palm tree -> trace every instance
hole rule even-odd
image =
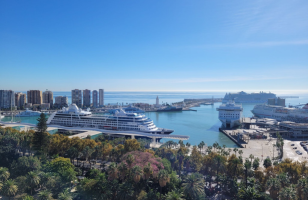
[[[124,199],[122,200],[131,199],[133,196],[134,190],[133,185],[129,182],[124,182],[124,183],[120,185],[119,190],[117,194],[118,199]]]
[[[152,167],[150,163],[148,163],[143,169],[145,179],[148,180],[153,173],[153,171]]]
[[[281,185],[279,180],[275,178],[270,178],[266,183],[266,185],[269,190],[271,198],[275,200],[276,199],[278,199],[278,194],[281,187]]]
[[[251,164],[252,162],[252,161],[254,158],[253,154],[250,154],[249,158],[251,159]]]
[[[295,199],[296,195],[296,190],[294,185],[292,184],[288,187],[286,187],[282,189],[279,193],[279,197],[280,196],[282,200],[288,200]]]
[[[204,141],[201,141],[199,145],[197,146],[200,148],[200,152],[201,152],[201,148],[202,150],[205,145]]]
[[[158,179],[160,187],[160,200],[161,198],[162,188],[166,186],[167,182],[169,182],[169,175],[167,171],[163,169],[164,170],[160,170],[158,174]]]
[[[200,143],[198,146],[199,150],[200,148],[200,154],[201,152],[202,145]]]
[[[240,150],[238,152],[240,156],[244,153],[242,152],[244,151]]]
[[[297,188],[298,194],[299,199],[307,200],[308,194],[308,180],[307,180],[303,178],[302,178],[298,180]]]
[[[91,156],[94,151],[94,149],[93,149],[88,146],[87,145],[83,151],[82,151],[84,158],[85,156],[86,162],[89,161],[90,167],[91,169],[91,165],[90,158]]]
[[[175,188],[175,190],[168,192],[165,196],[165,200],[184,200],[186,199],[182,198],[183,196],[183,192],[179,191],[181,190],[176,190]]]
[[[214,151],[216,150],[216,149],[219,145],[216,141],[213,145]]]
[[[224,160],[222,156],[220,155],[216,155],[218,156],[215,156],[213,160],[214,168],[215,169],[216,167],[216,176],[217,186],[218,184],[218,177],[219,169],[220,171],[223,167],[223,165],[222,165]]]
[[[233,150],[235,153],[235,157],[238,150],[238,148],[234,148]]]
[[[67,153],[69,158],[70,158],[70,159],[72,163],[73,164],[74,164],[74,160],[77,156],[78,158],[78,152],[77,148],[73,147],[69,148],[71,149],[68,149]]]
[[[29,172],[28,171],[27,179],[27,183],[29,184],[31,191],[31,196],[32,194],[32,193],[36,186],[37,187],[39,185],[41,180],[38,174],[33,171]]]
[[[283,188],[288,185],[289,185],[290,181],[290,179],[287,175],[286,173],[282,173],[278,175],[277,178],[280,182],[282,187]]]
[[[235,177],[238,167],[241,163],[240,159],[236,158],[232,160],[232,164],[234,165],[234,175]]]
[[[22,200],[33,200],[35,199],[31,196],[28,195],[24,197],[23,196]]]
[[[5,181],[10,177],[10,174],[8,169],[4,167],[0,167],[0,181],[4,182]]]
[[[39,192],[38,195],[38,200],[52,200],[53,198],[52,197],[52,193],[48,190],[43,190]]]
[[[124,180],[127,172],[127,164],[123,162],[118,166],[118,172],[119,170],[121,180]]]
[[[129,169],[131,169],[132,165],[135,160],[134,156],[130,154],[129,154],[126,159],[126,163],[127,163]]]
[[[232,149],[230,148],[228,150],[230,156],[231,154]]]
[[[188,141],[186,144],[186,148],[187,146],[189,148],[191,145]]]
[[[246,189],[247,191],[247,186],[248,172],[251,168],[251,162],[247,159],[246,159],[244,164],[245,170],[245,179]]]
[[[133,167],[132,170],[132,174],[134,182],[137,183],[139,182],[141,177],[143,173],[143,171],[140,166],[137,165]]]
[[[202,175],[198,173],[193,173],[185,179],[183,186],[184,194],[190,199],[198,199],[203,196],[205,196],[204,187],[204,180]]]
[[[243,187],[240,189],[239,194],[239,198],[243,200],[256,200],[260,197],[259,192],[258,190],[253,187],[248,186],[247,188]]]
[[[18,190],[18,188],[14,181],[15,180],[10,179],[8,180],[7,180],[3,183],[2,192],[4,195],[9,197],[9,200],[11,199],[11,197],[15,196]]]
[[[77,166],[79,166],[79,162],[80,158],[84,155],[83,154],[82,152],[78,152],[77,161]]]
[[[112,180],[118,178],[118,170],[116,164],[117,163],[112,162],[114,163],[111,163],[108,169],[108,176],[109,180]]]
[[[73,198],[69,191],[70,190],[64,190],[63,192],[58,195],[58,200],[72,200]]]

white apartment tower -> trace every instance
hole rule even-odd
[[[104,89],[99,89],[99,105],[100,107],[104,105]]]
[[[160,105],[159,104],[159,97],[157,95],[156,102],[156,106]]]
[[[14,91],[10,90],[0,90],[0,109],[3,108],[10,108],[15,106],[15,95]]]

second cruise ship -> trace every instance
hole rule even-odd
[[[223,98],[222,103],[226,103],[232,100],[236,103],[265,103],[269,100],[268,99],[274,98],[275,100],[276,96],[276,95],[272,93],[261,92],[259,93],[248,93],[241,91],[242,92],[234,93],[226,93],[225,97]]]
[[[254,115],[255,116],[261,118],[271,118],[281,122],[282,121],[290,121],[298,123],[308,123],[308,104],[307,104],[301,108],[291,108],[280,106],[271,105],[267,105],[263,104],[265,105],[255,105],[252,111],[251,109],[251,111]]]
[[[71,104],[68,108],[64,108],[60,111],[54,113],[48,118],[47,124],[53,125],[57,125],[71,127],[84,127],[100,129],[119,131],[134,131],[147,133],[158,134],[169,134],[173,132],[173,130],[161,128],[156,127],[151,119],[139,114],[135,113],[127,113],[121,109],[117,111],[112,115],[97,116],[93,116],[89,109],[86,112],[77,107],[76,104]]]

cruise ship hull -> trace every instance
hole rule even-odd
[[[220,120],[222,123],[222,127],[225,128],[233,128],[240,125],[240,121],[239,119],[235,120],[231,120],[221,119]]]
[[[308,123],[308,112],[304,111],[306,110],[297,109],[293,109],[282,107],[277,107],[279,106],[274,107],[265,105],[258,105],[254,107],[254,108],[251,112],[253,113],[255,117],[262,118],[269,118],[274,119],[278,121],[290,121],[298,123]]]
[[[170,109],[160,109],[156,111],[158,112],[171,112],[178,111],[182,111],[182,108],[174,108]]]

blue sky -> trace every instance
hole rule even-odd
[[[308,1],[271,0],[257,1],[211,1],[163,0],[84,1],[70,0],[28,1],[0,0],[0,89],[26,90],[31,89],[66,91],[77,88],[82,89],[94,89],[103,88],[107,91],[256,91],[270,91],[286,93],[308,92]]]

